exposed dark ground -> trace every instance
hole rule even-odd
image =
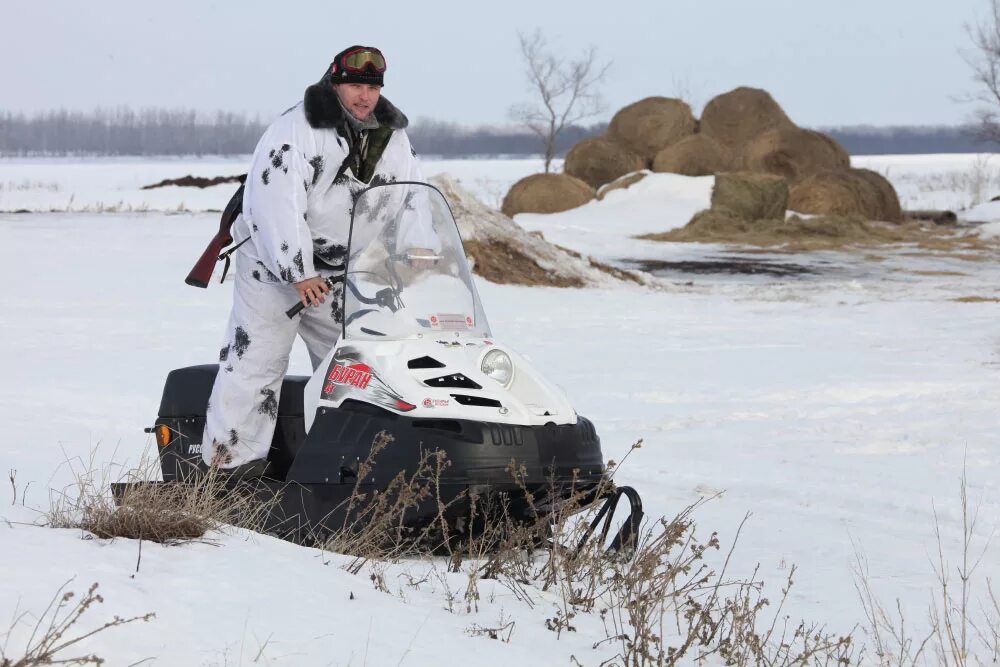
[[[721,256],[695,260],[674,261],[654,260],[622,260],[622,263],[631,268],[648,272],[660,277],[668,277],[680,274],[711,275],[758,275],[778,277],[788,277],[812,275],[817,273],[816,267],[808,267],[802,264],[733,256]]]

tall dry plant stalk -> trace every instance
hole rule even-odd
[[[323,550],[354,556],[344,568],[356,575],[366,564],[375,561],[394,561],[404,557],[439,552],[448,542],[449,534],[445,516],[451,503],[460,502],[461,496],[445,503],[440,494],[441,476],[450,464],[443,452],[436,450],[423,452],[414,471],[400,470],[384,488],[364,490],[363,481],[370,478],[380,452],[395,440],[386,431],[376,434],[367,457],[359,466],[354,486],[343,510],[341,526],[318,542]],[[423,504],[432,502],[436,504],[436,519],[422,526],[412,526],[407,520],[410,514]]]
[[[108,630],[138,621],[147,622],[156,617],[153,613],[128,618],[114,617],[96,628],[76,635],[70,634],[83,615],[95,605],[104,603],[103,597],[97,593],[98,583],[92,584],[83,596],[77,599],[75,592],[65,590],[70,582],[66,582],[60,587],[34,625],[26,642],[23,655],[17,658],[9,657],[9,640],[13,631],[26,617],[27,613],[22,614],[14,620],[0,649],[0,667],[32,667],[44,665],[102,665],[106,661],[94,654],[67,656],[65,652],[78,649],[81,642]]]
[[[852,663],[855,647],[851,637],[827,633],[822,626],[803,622],[790,624],[782,610],[793,582],[790,574],[774,612],[767,614],[770,603],[756,574],[747,580],[729,579],[727,572],[739,536],[739,532],[718,573],[708,563],[708,553],[720,550],[720,540],[714,532],[704,541],[695,536],[694,514],[707,500],[700,500],[671,518],[649,522],[622,551],[610,553],[602,539],[585,539],[597,510],[594,500],[615,489],[611,476],[597,486],[551,479],[545,488],[527,484],[527,469],[514,460],[507,467],[514,485],[505,493],[474,494],[465,499],[464,531],[456,533],[455,518],[440,497],[440,472],[447,464],[441,456],[425,458],[416,474],[396,478],[396,488],[403,493],[367,498],[358,491],[353,507],[364,506],[327,544],[327,548],[356,556],[343,567],[357,574],[367,565],[374,588],[387,593],[386,562],[417,559],[430,573],[408,579],[414,589],[431,579],[439,585],[453,614],[460,605],[469,613],[479,610],[480,582],[492,579],[507,589],[519,603],[534,609],[545,599],[557,601],[544,625],[558,636],[574,630],[581,614],[596,614],[604,623],[607,635],[594,646],[616,645],[618,654],[607,664],[638,667],[686,664],[718,657],[732,665],[840,665]],[[403,514],[418,502],[437,502],[437,517],[415,535],[401,532]],[[363,470],[370,474],[375,456],[388,442],[376,442]],[[447,574],[464,573],[464,591],[456,590]],[[496,629],[477,634],[501,636]]]
[[[867,647],[880,667],[912,667],[918,665],[931,665],[951,667],[1000,663],[1000,604],[994,593],[991,580],[985,579],[986,593],[976,602],[976,573],[988,553],[992,535],[984,539],[978,537],[979,505],[970,506],[967,473],[964,466],[960,481],[961,544],[956,566],[950,561],[936,506],[932,504],[937,557],[932,561],[936,584],[927,611],[928,629],[916,639],[907,628],[907,616],[898,598],[893,612],[889,612],[873,592],[869,564],[856,546],[855,584],[866,618],[865,632],[871,645]]]

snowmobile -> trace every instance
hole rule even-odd
[[[448,465],[439,470],[434,499],[407,510],[406,523],[417,527],[435,519],[442,504],[450,524],[460,530],[472,497],[502,496],[515,517],[526,521],[556,510],[572,496],[578,507],[605,501],[589,530],[606,539],[619,501],[625,497],[630,508],[624,522],[619,515],[610,541],[620,547],[634,535],[642,518],[641,501],[633,489],[609,484],[599,438],[592,422],[576,413],[561,390],[546,379],[524,358],[492,336],[449,204],[441,192],[427,183],[399,182],[372,186],[356,195],[342,274],[329,283],[340,282],[343,320],[342,335],[310,377],[290,375],[284,379],[277,408],[277,423],[269,455],[270,476],[252,482],[263,495],[279,495],[264,531],[296,541],[325,534],[343,524],[352,494],[378,492],[402,471],[414,472],[428,451],[442,452]],[[183,483],[193,471],[205,471],[202,455],[206,408],[219,364],[176,368],[167,377],[155,425],[146,431],[155,434],[164,483]],[[391,437],[372,465],[366,465],[376,437],[383,432]],[[297,304],[286,313],[294,318],[303,305]]]

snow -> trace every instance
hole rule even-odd
[[[989,201],[969,208],[962,211],[958,214],[958,218],[963,221],[968,222],[1000,221],[1000,201]]]
[[[602,200],[595,200],[570,211],[548,215],[523,213],[515,216],[515,221],[527,230],[542,232],[547,240],[602,259],[627,256],[642,257],[661,252],[665,244],[654,242],[637,242],[632,236],[668,230],[684,226],[696,212],[709,207],[714,177],[691,178],[674,174],[650,174],[629,188],[609,192]]]
[[[190,211],[223,210],[235,188],[233,184],[225,184],[204,188],[170,186],[148,190],[141,187],[188,175],[203,177],[234,176],[246,173],[251,159],[248,155],[232,157],[178,158],[16,158],[0,159],[0,211],[50,211],[107,212]],[[445,173],[460,177],[461,184],[487,203],[497,207],[511,185],[519,179],[542,169],[542,161],[537,159],[501,160],[430,160],[422,160],[426,178]],[[553,167],[561,170],[561,161],[556,160]]]
[[[558,244],[607,259],[747,260],[794,263],[815,272],[783,278],[662,271],[659,289],[633,286],[568,290],[478,284],[495,336],[529,357],[596,424],[607,457],[620,460],[635,440],[645,440],[619,472],[619,481],[640,489],[648,516],[671,515],[698,498],[725,491],[696,514],[702,537],[716,529],[728,545],[745,513],[753,512],[734,555],[734,576],[747,575],[757,563],[773,597],[793,564],[799,567],[786,612],[845,633],[864,619],[851,578],[856,549],[864,551],[876,590],[888,604],[898,597],[915,629],[924,622],[934,586],[935,508],[951,564],[957,562],[960,530],[959,479],[966,469],[972,502],[980,507],[974,542],[984,545],[1000,519],[996,417],[1000,388],[996,302],[961,303],[958,297],[1000,297],[997,262],[901,250],[874,250],[880,261],[856,253],[744,254],[730,248],[635,241],[630,235],[674,227],[705,202],[711,179],[653,178],[570,213],[517,218]],[[211,541],[168,548],[144,543],[139,570],[137,542],[86,540],[78,532],[32,526],[53,488],[63,488],[83,461],[134,463],[151,444],[141,428],[152,423],[167,370],[214,359],[228,312],[229,286],[196,291],[182,279],[217,226],[217,213],[165,213],[196,201],[188,192],[164,199],[162,212],[0,214],[2,305],[0,361],[6,381],[0,385],[0,470],[16,470],[17,504],[0,494],[0,619],[13,619],[17,610],[40,612],[67,579],[78,592],[97,580],[106,602],[86,617],[93,625],[110,617],[156,612],[156,620],[99,633],[84,646],[115,664],[213,665],[257,663],[310,665],[563,664],[597,664],[612,655],[597,618],[577,618],[578,631],[557,636],[543,625],[554,609],[552,595],[540,593],[533,609],[485,581],[477,611],[461,603],[465,576],[457,573],[415,589],[407,584],[405,564],[387,569],[389,594],[376,591],[366,575],[348,575],[339,557],[240,531],[210,535]],[[127,162],[87,164],[1,161],[0,184],[21,178],[70,184],[58,191],[29,192],[37,209],[59,208],[71,190],[80,202],[127,200],[125,186],[188,174],[226,175],[230,161]],[[906,184],[967,162],[866,157]],[[471,162],[449,165],[466,184],[497,174],[493,183],[514,181],[529,164]],[[471,625],[495,627],[502,616],[516,621],[510,643],[469,635]],[[977,582],[1000,575],[995,544],[977,571]],[[17,208],[29,195],[3,191],[0,209]],[[924,209],[943,199],[915,188],[909,196]],[[306,351],[295,348],[291,372],[308,371]],[[8,651],[24,640],[23,626],[8,641]],[[103,184],[92,199],[83,189],[87,183]],[[449,612],[447,589],[460,597]]]
[[[904,210],[927,209],[961,211],[988,200],[1000,193],[1000,161],[995,154],[936,154],[923,155],[851,156],[852,166],[874,170],[880,173],[891,181],[896,189]]]

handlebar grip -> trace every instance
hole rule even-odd
[[[306,307],[301,301],[286,311],[286,316],[290,319],[292,319]],[[334,284],[334,283],[342,281],[346,278],[342,275],[330,276],[324,279],[324,281],[328,288],[332,289]]]

